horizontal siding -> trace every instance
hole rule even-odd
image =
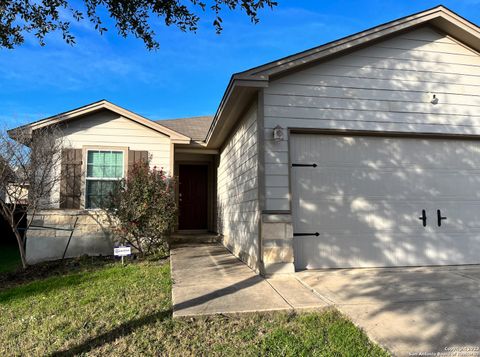
[[[272,138],[272,128],[278,125],[287,128],[340,129],[410,132],[424,132],[480,135],[480,55],[445,35],[426,27],[407,33],[273,81],[264,93],[264,122],[265,138]],[[265,147],[266,209],[271,210],[289,209],[289,174],[288,141],[278,144],[267,140]],[[435,106],[430,102],[434,93],[439,101]]]
[[[147,150],[152,159],[151,164],[158,167],[162,167],[169,172],[170,168],[170,140],[168,136],[161,134],[139,124],[110,112],[105,111],[82,119],[71,122],[63,129],[65,137],[66,143],[73,147],[80,148],[88,145],[97,146],[120,146],[129,147],[130,150]]]
[[[257,140],[257,104],[251,106],[246,114],[240,119],[237,127],[229,137],[220,152],[217,179],[218,232],[224,236],[224,243],[232,249],[235,254],[245,261],[253,268],[257,268],[258,260],[258,222],[259,216],[258,193],[258,163]]]
[[[170,173],[170,141],[169,137],[137,123],[109,111],[103,111],[98,113],[84,117],[66,124],[62,128],[64,136],[65,146],[76,148],[81,148],[85,146],[110,146],[127,147],[131,150],[146,151],[151,155],[151,166],[161,168]],[[58,207],[59,195],[59,188],[56,188],[51,198],[52,205],[48,207]],[[82,193],[82,205],[84,200]]]

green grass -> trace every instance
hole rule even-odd
[[[143,355],[182,355],[305,356],[309,355],[330,356],[387,356],[384,351],[369,341],[366,335],[336,310],[330,309],[318,312],[299,314],[282,312],[261,314],[221,315],[199,318],[172,319],[171,308],[171,282],[168,262],[142,262],[123,266],[106,262],[92,266],[92,261],[87,259],[71,265],[71,270],[52,268],[54,276],[25,283],[21,280],[14,286],[0,291],[0,356],[20,355],[37,356],[52,355],[132,356]]]
[[[0,246],[0,273],[13,271],[17,269],[21,264],[19,252],[17,246],[13,245]]]

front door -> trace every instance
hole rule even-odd
[[[179,165],[179,230],[207,230],[208,204],[208,165]]]

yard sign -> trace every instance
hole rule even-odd
[[[121,246],[119,247],[114,247],[114,254],[115,256],[119,256],[121,257],[122,265],[124,264],[124,256],[132,255],[131,254],[131,247],[125,246]]]

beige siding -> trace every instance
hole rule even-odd
[[[80,119],[70,123],[64,130],[65,138],[67,143],[76,148],[80,148],[84,146],[118,146],[129,147],[130,150],[147,150],[152,159],[152,165],[163,168],[168,171],[170,168],[170,141],[169,137],[114,113],[106,111],[93,115],[88,118]]]
[[[221,151],[219,157],[217,184],[218,233],[224,235],[224,244],[232,250],[238,256],[249,264],[254,269],[258,269],[258,226],[259,216],[258,193],[258,166],[257,143],[257,105],[253,104],[240,120],[238,126],[230,136]]]
[[[65,146],[73,148],[83,148],[87,146],[100,147],[120,147],[131,150],[148,151],[151,158],[151,166],[156,166],[170,172],[170,141],[169,137],[109,111],[104,111],[73,121],[62,127]],[[48,206],[52,208],[58,208],[59,204],[59,188],[55,190],[51,200],[53,204]],[[84,198],[82,193],[82,206],[84,203]]]
[[[288,153],[288,142],[274,143],[268,139],[272,137],[272,129],[277,125],[287,128],[345,129],[362,130],[470,134],[480,134],[480,56],[452,39],[429,28],[421,28],[338,58],[273,81],[265,91],[265,142],[266,210],[289,210]],[[431,103],[434,93],[439,101],[436,105]]]

